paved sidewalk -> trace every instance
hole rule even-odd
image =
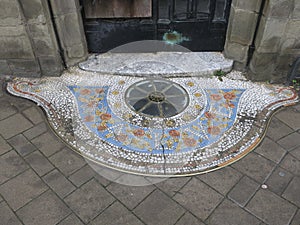
[[[131,187],[112,182],[98,175],[83,158],[69,149],[55,136],[46,123],[42,110],[33,103],[27,100],[11,96],[4,91],[0,89],[0,222],[4,225],[20,224],[31,225],[77,225],[81,224],[102,225],[207,225],[300,225],[300,104],[281,111],[274,116],[270,124],[266,137],[259,147],[241,160],[220,170],[203,175],[189,177],[168,179],[160,183],[143,187]]]

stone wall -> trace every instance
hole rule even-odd
[[[43,76],[59,76],[64,67],[63,64],[70,66],[82,60],[86,57],[87,53],[85,40],[82,42],[83,30],[81,19],[78,12],[79,8],[77,5],[75,10],[67,5],[78,4],[78,0],[52,0],[50,5],[48,0],[1,0],[0,15],[0,75],[29,76],[38,77]],[[57,14],[51,14],[51,7],[59,7],[64,3],[64,11],[56,9]],[[53,16],[58,26],[58,30],[57,35],[53,24]],[[72,14],[77,13],[77,20]]]

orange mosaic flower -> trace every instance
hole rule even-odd
[[[104,89],[103,88],[99,88],[94,91],[98,94],[104,93]]]
[[[212,100],[217,101],[221,100],[222,98],[222,96],[218,94],[211,94],[210,96]]]
[[[232,92],[227,92],[222,96],[227,100],[232,100],[236,98],[236,95]]]
[[[235,108],[235,105],[233,103],[229,102],[225,104],[224,107],[228,109],[229,108]]]
[[[107,129],[107,125],[105,124],[101,125],[100,124],[97,128],[98,131],[105,131]]]
[[[103,120],[110,120],[112,116],[110,115],[112,114],[104,113],[100,115],[100,119]]]
[[[94,116],[90,115],[89,115],[85,117],[84,120],[86,122],[92,122],[94,120]]]
[[[186,146],[191,147],[195,147],[197,145],[197,141],[193,138],[184,138],[183,141]]]
[[[170,130],[169,133],[170,136],[175,137],[179,137],[180,136],[180,132],[176,130]]]
[[[145,134],[144,130],[140,129],[136,129],[138,130],[134,130],[133,133],[135,136],[140,137],[144,136]]]
[[[218,126],[210,126],[210,128],[209,126],[207,130],[208,132],[208,133],[212,135],[216,135],[220,134],[221,130]]]
[[[90,95],[91,93],[92,92],[88,89],[84,89],[80,91],[80,94],[85,95]]]
[[[210,119],[214,119],[216,115],[213,113],[209,112],[205,112],[204,114],[206,118]]]
[[[126,141],[128,136],[124,134],[119,134],[121,135],[116,135],[116,139],[121,142],[125,142]]]

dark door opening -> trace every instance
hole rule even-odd
[[[222,51],[224,46],[229,15],[231,0],[82,0],[84,24],[89,51],[95,53],[99,53],[106,52],[116,47],[133,41],[150,40],[163,40],[170,44],[178,44],[193,51]]]

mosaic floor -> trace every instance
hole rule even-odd
[[[107,75],[82,70],[78,68],[72,68],[58,78],[44,78],[40,79],[18,78],[9,83],[7,89],[11,94],[30,99],[38,104],[45,110],[50,124],[56,133],[60,137],[76,151],[85,157],[107,167],[135,174],[154,176],[186,176],[210,171],[221,168],[238,160],[258,145],[264,135],[269,119],[274,111],[280,107],[292,105],[298,101],[297,92],[287,87],[255,83],[244,80],[240,72],[232,72],[221,81],[215,77],[203,77],[197,76],[164,78],[160,76],[146,77]]]

